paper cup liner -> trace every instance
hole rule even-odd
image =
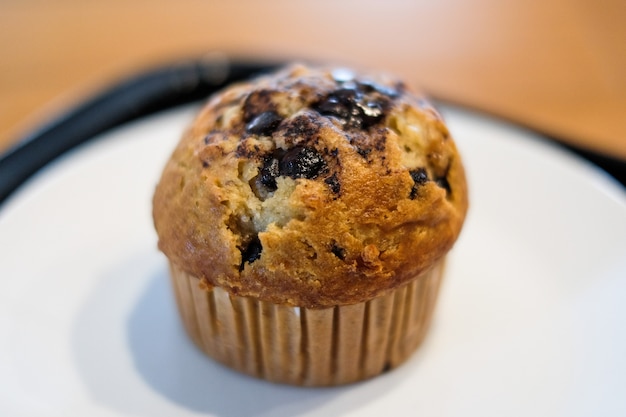
[[[413,353],[423,340],[432,317],[443,272],[443,259],[433,267],[408,283],[379,297],[358,304],[316,309],[279,305],[246,297],[235,296],[218,287],[208,288],[201,286],[199,279],[184,272],[174,264],[170,264],[171,275],[176,301],[185,329],[195,344],[210,357],[223,364],[238,371],[274,382],[307,386],[328,386],[346,384],[370,378],[399,365]]]

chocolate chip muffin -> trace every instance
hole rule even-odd
[[[410,92],[404,83],[386,75],[358,74],[346,69],[313,68],[295,65],[278,72],[232,86],[212,97],[186,132],[166,166],[153,199],[153,215],[161,249],[169,259],[174,290],[184,326],[195,343],[210,356],[227,366],[271,381],[311,386],[344,384],[372,377],[403,362],[419,346],[430,321],[442,275],[445,256],[459,236],[467,209],[467,190],[461,158],[440,115],[422,98]]]

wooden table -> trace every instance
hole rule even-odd
[[[40,123],[121,78],[154,65],[206,53],[224,52],[267,57],[310,58],[393,71],[435,96],[472,106],[522,123],[546,133],[567,139],[570,143],[626,159],[626,3],[622,0],[527,0],[523,1],[479,0],[387,0],[383,1],[279,0],[185,0],[89,1],[67,0],[7,0],[0,3],[0,151]]]

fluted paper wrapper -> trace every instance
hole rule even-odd
[[[184,272],[171,263],[171,276],[177,303],[185,329],[195,344],[210,357],[223,364],[244,373],[274,382],[308,386],[327,386],[345,384],[373,377],[404,362],[416,349],[424,338],[432,316],[443,272],[443,261],[405,285],[386,294],[363,303],[322,309],[312,309],[279,305],[250,298],[231,295],[223,289],[201,287],[199,279]]]

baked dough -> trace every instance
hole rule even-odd
[[[217,285],[233,295],[252,297],[275,304],[319,308],[355,304],[372,299],[406,283],[437,263],[452,247],[461,230],[467,209],[467,187],[461,159],[441,117],[423,97],[412,93],[405,84],[392,77],[353,72],[335,68],[315,68],[298,65],[230,87],[212,97],[183,136],[165,168],[154,195],[153,215],[161,249],[175,266],[198,279],[207,289]]]

